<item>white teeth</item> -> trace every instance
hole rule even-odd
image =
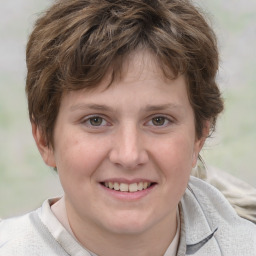
[[[138,191],[138,188],[137,183],[132,183],[134,184],[130,184],[129,187],[129,192],[134,192]]]
[[[114,190],[119,190],[120,188],[119,183],[115,182],[114,185]]]
[[[138,185],[138,189],[139,191],[143,190],[143,182],[139,182]]]
[[[104,186],[111,189],[118,191],[125,192],[135,192],[140,191],[144,189],[146,189],[152,184],[148,182],[131,183],[133,184],[120,183],[120,184],[117,182],[104,182]]]
[[[129,185],[127,184],[121,183],[120,186],[120,191],[124,192],[128,192],[128,191],[129,187],[128,189]]]
[[[114,188],[114,183],[110,182],[109,181],[108,186],[111,190],[112,189]]]
[[[143,189],[146,189],[148,186],[148,182],[144,182],[143,185]]]

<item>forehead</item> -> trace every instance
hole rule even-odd
[[[109,106],[113,109],[127,109],[128,106],[130,110],[140,109],[144,109],[149,106],[154,108],[163,105],[182,106],[190,107],[189,101],[187,95],[186,84],[185,79],[182,75],[175,79],[168,79],[164,74],[158,63],[158,61],[150,52],[141,51],[128,56],[124,61],[120,71],[116,77],[112,79],[112,70],[109,70],[100,83],[96,85],[93,89],[69,92],[66,96],[62,98],[62,106],[65,105],[72,110],[77,109],[81,109],[81,106],[91,106],[96,104],[99,111],[102,105]]]

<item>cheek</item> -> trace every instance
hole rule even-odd
[[[168,166],[174,170],[174,169],[178,171],[184,169],[188,168],[188,169],[192,168],[192,165],[194,153],[194,144],[191,139],[187,138],[184,136],[175,136],[172,138],[164,140],[161,144],[161,150],[159,147],[154,151],[155,159],[158,159],[159,164],[166,166],[168,170]]]
[[[175,136],[175,137],[168,139],[163,140],[161,144],[158,141],[158,144],[162,146],[151,153],[154,158],[154,164],[157,170],[159,170],[160,176],[161,185],[160,187],[161,191],[161,195],[158,200],[159,202],[158,211],[168,212],[176,207],[181,199],[187,187],[190,175],[192,162],[193,148],[193,144],[186,137],[182,136]]]
[[[84,138],[84,136],[76,136],[60,143],[56,155],[57,168],[58,168],[60,176],[64,176],[65,174],[65,179],[76,180],[84,182],[84,179],[88,179],[97,169],[97,168],[101,163],[103,161],[106,154],[106,147],[94,141],[91,141],[89,137]]]
[[[192,167],[193,163],[194,147],[194,143],[192,143],[192,140],[188,139],[184,136],[176,136],[176,137],[165,141],[161,143],[161,148],[156,149],[152,155],[155,155],[154,159],[155,163],[162,174],[163,180],[167,185],[165,189],[169,190],[171,189],[173,193],[181,194],[185,189],[187,185]]]

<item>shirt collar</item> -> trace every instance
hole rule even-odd
[[[197,198],[192,189],[191,189],[189,185],[179,205],[180,219],[181,228],[180,233],[180,240],[178,249],[177,256],[191,255],[195,254],[198,250],[208,243],[213,237],[218,228],[216,224],[214,225],[208,221],[204,212],[201,207],[200,203]]]

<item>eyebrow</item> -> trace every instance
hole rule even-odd
[[[105,105],[99,104],[76,104],[78,105],[74,105],[70,107],[70,111],[83,110],[87,109],[96,110],[105,111],[109,111],[114,110],[110,107]]]
[[[78,104],[70,107],[70,111],[72,112],[78,110],[83,110],[87,109],[103,111],[107,111],[109,112],[114,111],[114,109],[106,105],[102,104]],[[181,108],[181,106],[173,103],[170,103],[166,104],[148,105],[143,109],[146,112],[159,111],[164,110],[168,110]]]
[[[148,112],[153,111],[169,110],[173,109],[177,109],[182,108],[181,106],[173,103],[169,103],[167,104],[151,105],[147,105],[144,110]]]

